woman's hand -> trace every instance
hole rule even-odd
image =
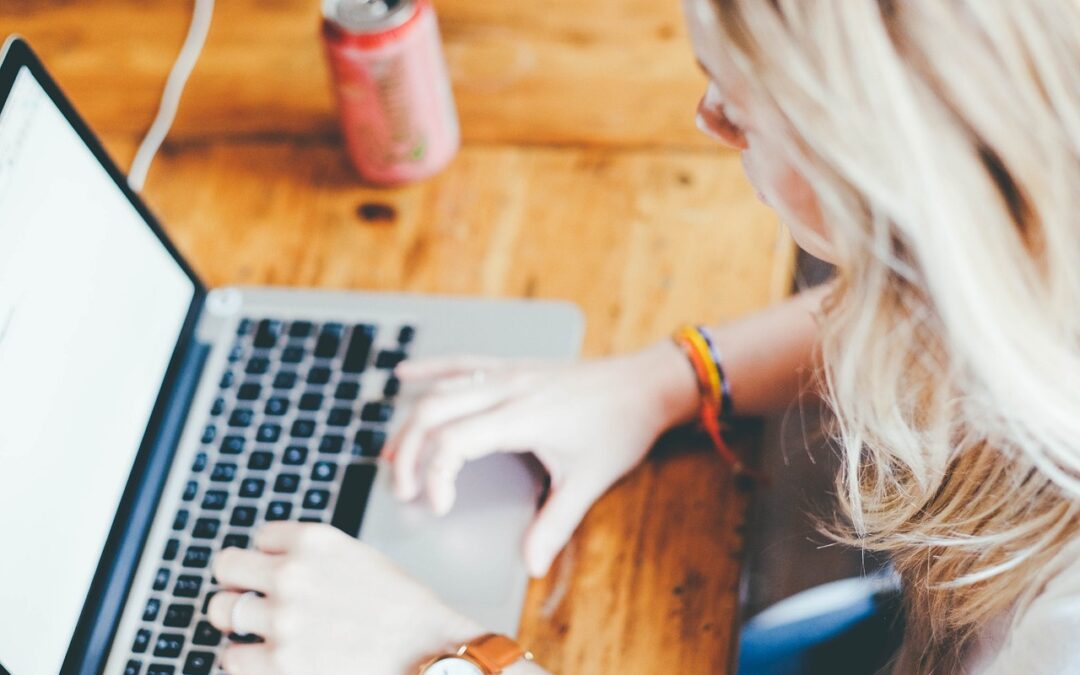
[[[416,671],[423,662],[485,632],[479,625],[454,613],[425,588],[401,572],[384,556],[330,526],[282,522],[266,524],[254,537],[255,550],[225,549],[214,558],[213,573],[224,590],[215,595],[207,608],[210,621],[223,632],[252,633],[266,638],[262,644],[234,644],[226,648],[222,658],[223,668],[232,675],[340,675],[399,675]],[[245,591],[256,591],[264,597],[247,596],[238,608],[237,602]]]
[[[570,365],[466,358],[407,361],[398,366],[397,374],[404,382],[435,381],[429,391],[420,399],[405,423],[389,442],[384,455],[393,463],[395,492],[403,500],[415,499],[423,487],[435,513],[447,513],[455,500],[454,480],[465,462],[496,452],[533,452],[551,475],[551,493],[526,536],[524,558],[532,576],[543,576],[592,504],[616,481],[638,464],[663,430],[693,417],[698,401],[693,372],[676,346],[666,341],[638,354]]]

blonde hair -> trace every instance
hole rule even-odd
[[[1080,527],[1080,187],[1080,2],[1074,0],[714,0],[702,10],[713,12],[727,39],[721,48],[747,88],[754,118],[781,132],[779,147],[815,191],[838,268],[837,287],[823,310],[823,380],[844,462],[839,502],[859,545],[890,553],[907,591],[913,671],[948,671],[974,630],[1036,595],[1053,558]],[[798,217],[773,198],[785,219]]]

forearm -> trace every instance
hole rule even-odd
[[[740,319],[712,327],[710,331],[717,344],[736,414],[755,416],[783,409],[793,401],[807,381],[809,372],[814,368],[819,340],[819,329],[815,316],[830,288],[822,286],[804,292],[782,303]],[[696,417],[700,403],[695,377],[684,354],[668,339],[643,352],[642,357],[650,360],[650,372],[662,380],[658,388],[666,417],[672,426],[690,421]]]

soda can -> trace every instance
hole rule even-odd
[[[360,177],[375,185],[398,185],[429,177],[446,166],[460,147],[459,125],[435,15],[430,0],[323,0],[322,32],[335,90],[342,131],[348,154]]]

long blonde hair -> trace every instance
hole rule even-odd
[[[823,311],[823,379],[844,461],[838,492],[853,540],[866,547],[890,553],[906,585],[915,671],[947,671],[974,630],[1036,595],[1054,557],[1080,526],[1080,175],[1080,1],[1071,0],[712,0],[710,7],[728,39],[722,48],[748,88],[755,119],[767,116],[770,127],[782,129],[783,152],[815,190],[838,264],[837,288]]]

